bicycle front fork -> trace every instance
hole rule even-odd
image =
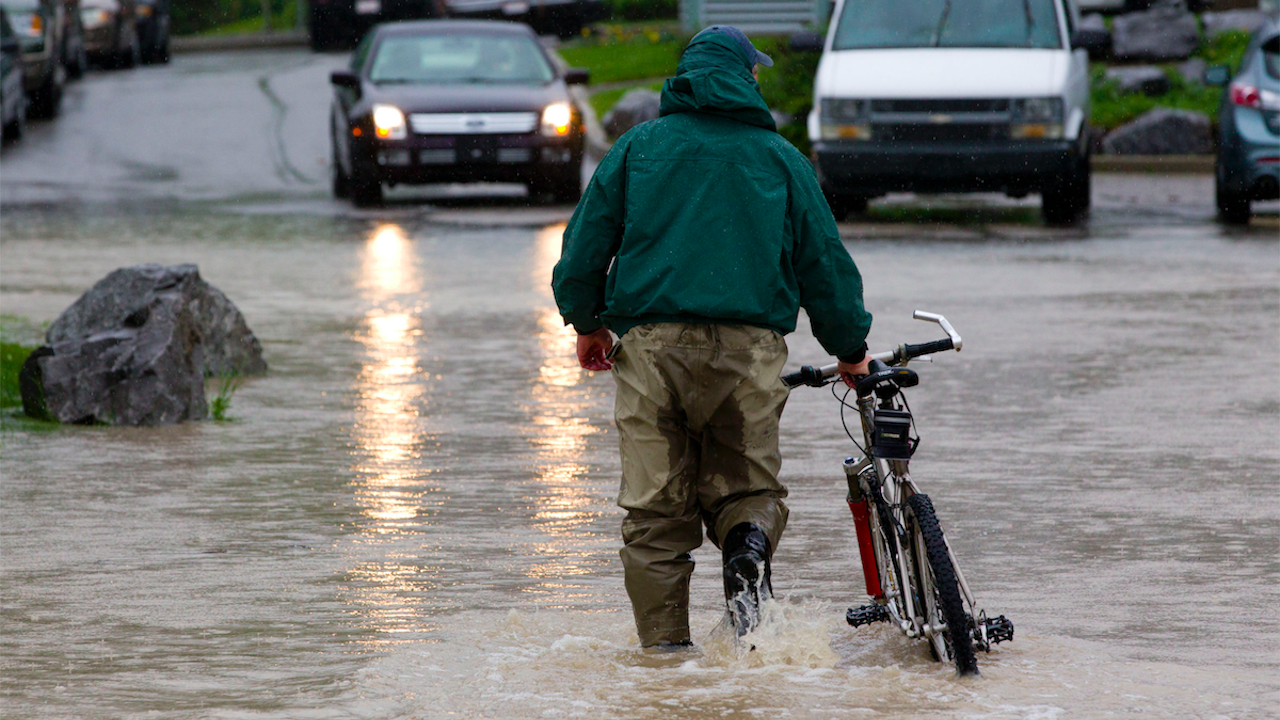
[[[884,596],[875,556],[871,532],[868,500],[864,497],[858,501],[850,497],[846,499],[853,516],[866,586],[866,591],[868,595],[878,601],[882,601]]]

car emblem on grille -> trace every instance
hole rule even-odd
[[[485,126],[486,122],[483,118],[469,118],[464,122],[469,129],[477,129]]]
[[[943,114],[933,114],[935,115],[930,115],[929,120],[932,124],[948,124],[953,122],[953,118],[951,115]]]

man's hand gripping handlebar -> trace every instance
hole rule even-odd
[[[936,323],[948,334],[947,338],[914,345],[903,344],[892,350],[869,354],[866,374],[857,376],[841,371],[851,366],[843,363],[838,363],[820,367],[804,366],[797,372],[782,377],[783,382],[789,387],[804,385],[820,387],[830,383],[837,374],[851,387],[858,390],[859,395],[869,394],[880,382],[891,381],[903,386],[915,385],[918,380],[913,372],[903,368],[910,360],[948,350],[961,351],[962,339],[943,315],[917,310],[913,315],[914,319]]]

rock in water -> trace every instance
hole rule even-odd
[[[152,263],[115,270],[101,280],[59,316],[46,333],[46,343],[50,345],[121,327],[123,320],[142,307],[149,306],[159,294],[179,293],[183,299],[183,305],[190,308],[203,345],[202,373],[207,377],[232,373],[242,375],[264,374],[267,370],[260,344],[233,303],[220,291],[201,279],[197,266],[188,264],[168,267]]]
[[[1163,108],[1155,108],[1130,123],[1116,129],[1103,138],[1103,152],[1120,155],[1203,154],[1212,153],[1214,148],[1210,118],[1203,113]]]
[[[1151,10],[1118,16],[1112,23],[1113,55],[1120,60],[1162,61],[1187,59],[1198,47],[1200,40],[1200,30],[1197,18],[1178,3],[1170,2],[1154,6]]]
[[[174,266],[144,265],[117,270],[98,282],[57,319],[46,335],[46,344],[31,354],[19,377],[25,413],[66,423],[103,423],[125,425],[162,425],[205,418],[208,411],[204,389],[204,376],[225,373],[252,374],[266,372],[260,345],[233,304],[220,292],[203,281],[194,265]]]
[[[660,93],[644,88],[637,88],[628,91],[601,120],[608,136],[618,138],[638,124],[659,117]]]

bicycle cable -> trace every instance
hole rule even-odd
[[[849,393],[853,389],[846,386],[845,391],[843,396],[837,394],[836,389],[836,383],[831,384],[831,390],[833,397],[841,404],[840,417],[843,428],[849,438],[864,457],[870,458],[870,453],[862,447],[849,429],[845,414],[845,408],[857,410],[858,408],[848,405],[846,398]]]

